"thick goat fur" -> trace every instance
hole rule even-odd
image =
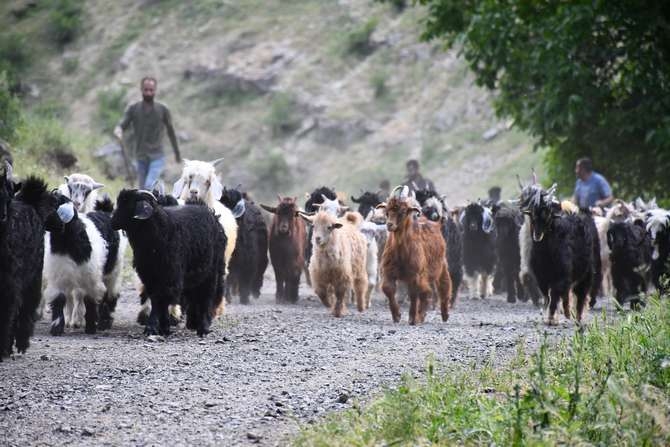
[[[494,209],[494,220],[497,234],[496,237],[496,254],[498,261],[498,267],[505,282],[505,287],[507,294],[507,301],[511,303],[515,302],[518,297],[522,302],[527,300],[524,288],[520,279],[520,257],[519,234],[523,221],[523,216],[519,211],[503,203],[502,205],[496,205]]]
[[[233,290],[238,290],[241,304],[248,304],[250,294],[256,298],[260,297],[264,274],[269,262],[268,257],[268,230],[260,208],[250,201],[244,198],[242,192],[236,189],[228,189],[224,187],[221,202],[232,211],[238,225],[237,240],[231,259],[229,267],[229,273],[226,283],[226,297],[230,302]]]
[[[484,298],[491,294],[493,275],[497,261],[496,254],[496,234],[491,213],[489,209],[477,203],[470,203],[464,210],[460,219],[463,226],[463,263],[466,275],[470,278],[468,282],[470,286],[479,291],[479,297]]]
[[[274,215],[270,229],[269,244],[270,259],[276,276],[276,299],[278,303],[288,302],[297,303],[300,277],[305,265],[304,254],[305,256],[306,232],[305,223],[299,216],[299,211],[295,198],[280,198],[278,206],[272,207],[265,205],[259,205],[264,209]]]
[[[578,322],[582,321],[588,294],[599,287],[600,269],[600,256],[599,241],[596,228],[590,213],[564,214],[559,204],[550,193],[538,189],[537,195],[528,203],[523,204],[522,210],[530,214],[530,220],[532,243],[530,266],[537,280],[539,288],[549,304],[546,323],[552,325],[558,324],[556,312],[559,303],[562,302],[564,315],[571,319],[570,294],[571,290],[576,297],[576,318]]]
[[[161,207],[150,192],[124,189],[118,196],[116,209],[112,218],[112,229],[125,231],[134,253],[133,264],[145,288],[145,292],[152,302],[152,308],[145,332],[150,335],[157,334],[168,335],[170,326],[168,305],[182,304],[186,312],[186,328],[196,330],[199,337],[209,333],[212,319],[220,308],[223,301],[225,262],[224,254],[227,242],[227,236],[213,212],[203,202],[174,207]]]
[[[370,308],[372,294],[373,290],[378,287],[379,275],[379,257],[380,255],[377,240],[377,234],[379,230],[379,226],[369,221],[364,221],[361,225],[360,230],[366,240],[367,245],[366,262],[366,269],[368,281],[368,288],[366,296],[366,308]],[[386,231],[385,226],[384,227],[384,231]]]
[[[354,293],[358,310],[362,313],[367,307],[368,277],[366,267],[367,245],[366,239],[359,230],[363,218],[357,213],[347,213],[343,219],[339,219],[324,211],[320,211],[314,216],[301,214],[304,219],[313,225],[313,232],[312,241],[313,249],[309,270],[315,292],[325,306],[332,310],[334,317],[342,317],[346,312],[346,303],[350,290]],[[330,292],[330,288],[334,293],[334,301]]]
[[[416,218],[422,211],[409,203],[402,192],[399,197],[394,192],[387,203],[378,205],[386,209],[387,225],[389,232],[382,259],[383,282],[382,289],[388,299],[393,321],[400,322],[400,310],[396,297],[397,282],[401,281],[407,284],[410,298],[409,325],[423,323],[433,289],[436,289],[439,300],[442,320],[447,321],[449,314],[451,291],[452,286],[446,258],[446,244],[441,232],[440,224],[428,220],[423,217]]]
[[[126,241],[119,231],[111,230],[111,214],[114,209],[110,199],[97,203],[97,210],[84,214],[77,213],[70,199],[56,192],[59,208],[48,216],[46,223],[44,275],[47,287],[44,292],[46,302],[50,305],[52,312],[51,335],[62,335],[65,326],[85,326],[86,333],[95,333],[97,329],[108,329],[112,323],[112,314],[120,294],[121,278]]]
[[[4,161],[5,166],[0,168],[0,285],[0,360],[13,353],[14,344],[18,352],[23,353],[28,349],[34,326],[34,316],[41,299],[43,261],[44,257],[44,223],[46,216],[56,209],[56,200],[47,190],[47,184],[40,179],[31,176],[19,186],[15,185],[12,178],[10,165]]]
[[[321,186],[312,191],[312,193],[306,193],[306,201],[303,209],[308,213],[315,213],[319,211],[321,206],[324,202],[324,198],[333,201],[337,200],[337,195],[334,188],[329,188],[325,186]],[[305,263],[304,268],[305,277],[307,284],[311,286],[311,279],[309,273],[309,264],[311,259],[312,249],[312,244],[311,239],[313,230],[311,225],[306,225],[306,241],[304,247],[304,259]]]
[[[639,294],[647,292],[650,282],[650,275],[652,259],[652,246],[651,239],[643,227],[629,222],[616,222],[611,225],[607,233],[607,244],[610,250],[612,277],[616,300],[621,306],[629,299],[631,308],[637,307],[640,303]]]
[[[606,297],[610,297],[613,296],[614,290],[611,266],[611,251],[607,239],[607,235],[611,225],[611,220],[606,217],[595,216],[593,217],[598,234],[600,249],[600,254],[602,274],[601,294]],[[590,307],[594,307],[592,303]]]

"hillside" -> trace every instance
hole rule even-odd
[[[97,146],[110,139],[102,132],[121,115],[125,103],[139,99],[138,80],[147,73],[159,78],[159,99],[171,107],[182,140],[182,151],[186,158],[212,159],[223,155],[227,160],[220,172],[228,185],[241,184],[262,199],[278,193],[300,195],[317,185],[328,184],[347,194],[374,187],[386,177],[394,184],[401,180],[406,158],[420,158],[424,172],[453,203],[484,196],[489,185],[502,184],[504,198],[514,195],[515,173],[526,174],[532,166],[541,168],[540,154],[532,152],[532,140],[494,117],[491,94],[477,87],[456,51],[443,51],[439,44],[419,42],[421,9],[411,7],[400,13],[388,5],[362,0],[319,1],[271,0],[181,2],[174,0],[116,1],[89,0],[83,3],[82,28],[74,41],[61,48],[42,36],[49,13],[39,5],[17,19],[16,8],[26,2],[9,2],[1,9],[4,28],[30,37],[29,42],[36,56],[24,80],[40,91],[35,103],[59,104],[62,118],[69,128],[91,136]],[[172,164],[165,176],[171,182],[180,168]]]

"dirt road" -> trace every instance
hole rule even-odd
[[[434,311],[423,326],[409,327],[405,305],[402,324],[393,324],[384,298],[378,295],[371,309],[360,315],[350,306],[350,313],[342,319],[333,319],[306,287],[301,290],[301,301],[295,306],[275,306],[272,280],[267,280],[264,295],[248,307],[233,303],[208,337],[200,340],[195,334],[180,328],[166,341],[146,339],[134,319],[139,306],[133,289],[126,289],[119,304],[113,330],[91,337],[74,328],[59,338],[48,335],[47,317],[37,324],[31,347],[26,355],[0,363],[0,445],[235,445],[239,444],[286,445],[292,433],[326,413],[349,407],[356,401],[365,401],[385,386],[396,384],[403,373],[419,375],[430,357],[447,366],[466,367],[494,358],[500,363],[514,354],[517,341],[522,338],[531,350],[547,328],[541,325],[541,312],[530,304],[508,304],[499,295],[484,301],[461,297],[446,325]],[[555,335],[569,333],[570,324],[548,330]]]

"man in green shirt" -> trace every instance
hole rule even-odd
[[[131,104],[126,109],[123,117],[114,130],[114,135],[121,141],[123,137],[123,131],[132,125],[135,137],[134,155],[140,188],[150,190],[156,180],[158,180],[165,166],[165,157],[163,147],[163,138],[166,130],[178,164],[181,160],[178,144],[169,109],[163,104],[154,100],[157,87],[156,78],[146,77],[141,80],[142,101]]]

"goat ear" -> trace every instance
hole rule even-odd
[[[145,220],[149,219],[152,215],[154,210],[149,201],[145,200],[141,200],[136,203],[135,209],[135,213],[133,218],[139,220]]]
[[[351,210],[352,209],[348,206],[340,206],[339,209],[340,212],[346,212]]]
[[[375,209],[385,209],[387,208],[387,204],[384,202],[381,203],[375,206]]]
[[[417,214],[417,217],[421,215],[422,214],[422,210],[420,208],[416,207],[409,208]]]
[[[69,181],[69,176],[64,176],[64,179],[67,184]]]
[[[356,199],[353,195],[351,196],[350,197],[352,201],[352,202],[356,203],[360,203],[359,200],[360,199]]]
[[[219,200],[221,198],[223,191],[223,186],[220,181],[217,177],[214,177],[214,178],[211,184],[210,189],[212,195],[215,200]]]
[[[96,190],[104,187],[105,185],[100,183],[94,182],[92,186],[92,190]]]
[[[184,187],[184,182],[183,178],[181,178],[175,182],[173,186],[172,194],[175,198],[179,198],[181,195],[182,191]]]
[[[336,222],[331,225],[331,229],[338,229],[342,227],[343,225],[342,223]]]
[[[277,208],[276,207],[272,207],[262,204],[260,204],[260,207],[269,212],[273,214],[275,214],[277,210]]]

